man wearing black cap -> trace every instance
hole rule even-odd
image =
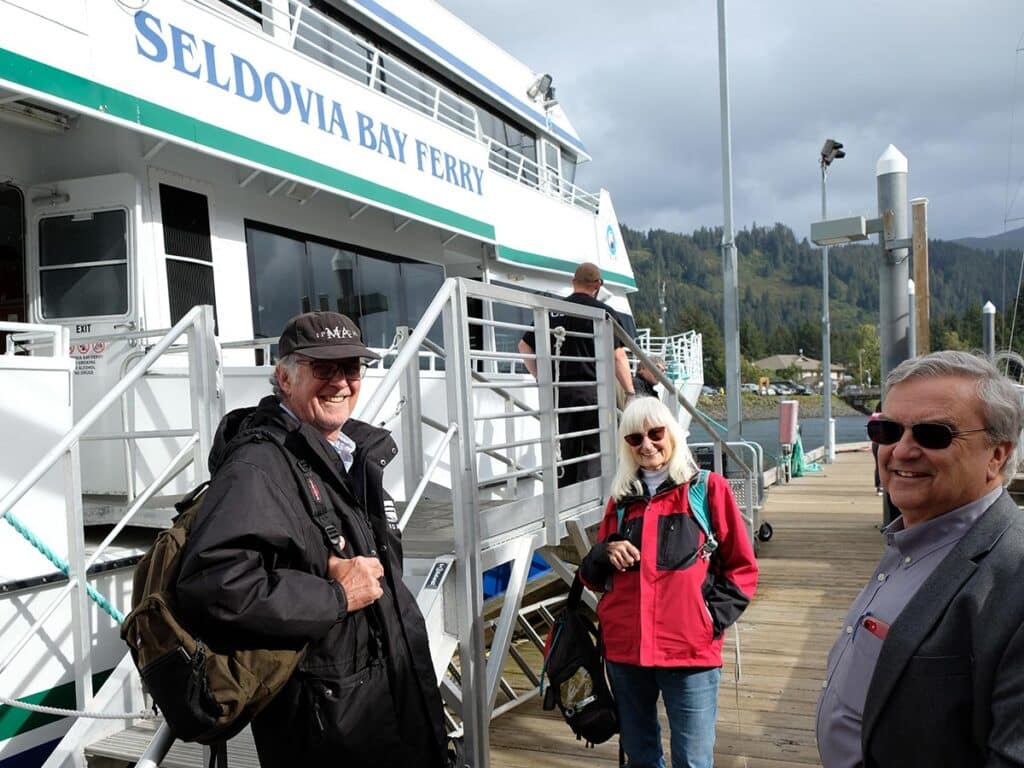
[[[566,361],[558,364],[555,372],[558,382],[578,382],[577,386],[555,388],[557,408],[593,407],[597,405],[596,366],[593,361]],[[596,298],[604,282],[599,269],[594,263],[584,262],[577,267],[572,280],[572,293],[565,300],[576,304],[603,309],[613,320],[620,321],[617,312]],[[557,414],[559,434],[596,431],[599,427],[599,419],[596,409]],[[560,458],[564,460],[599,453],[601,437],[596,433],[560,439]],[[563,465],[558,481],[559,488],[601,475],[600,457]],[[622,342],[616,338],[613,343],[615,374],[627,400],[635,396],[632,376]],[[557,354],[566,357],[595,358],[593,338],[566,335]],[[593,334],[593,323],[588,319],[576,316],[550,313],[550,328],[562,327],[569,332]],[[537,346],[534,331],[528,331],[519,342],[519,351],[525,355],[534,355]],[[526,358],[523,362],[532,375],[537,376],[536,359]],[[559,342],[553,339],[551,345],[553,355]]]
[[[209,462],[213,478],[191,535],[178,583],[178,600],[189,626],[214,649],[245,647],[307,647],[305,656],[289,683],[253,722],[252,728],[262,768],[336,764],[441,768],[446,762],[443,714],[422,616],[412,595],[402,581],[402,552],[394,507],[383,490],[383,470],[398,452],[389,432],[351,418],[360,390],[365,361],[380,356],[363,345],[358,327],[346,315],[316,311],[291,319],[280,337],[272,394],[255,407],[233,411],[221,421]]]

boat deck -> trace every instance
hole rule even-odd
[[[727,640],[721,690],[715,765],[721,768],[781,768],[820,765],[814,736],[816,700],[822,685],[826,655],[839,630],[847,608],[872,573],[884,546],[877,527],[881,521],[881,502],[874,492],[872,455],[866,447],[842,452],[824,472],[793,479],[788,485],[772,486],[762,517],[774,526],[774,538],[759,551],[761,573],[758,594],[743,618],[740,626],[742,680],[737,688],[734,684],[735,660],[731,635]],[[618,765],[617,739],[587,751],[555,712],[544,712],[536,699],[491,722],[491,764],[493,768],[525,768],[535,766],[574,768],[584,759],[588,765]],[[667,725],[663,723],[664,748],[668,757]]]
[[[824,472],[793,479],[789,484],[772,487],[762,517],[773,524],[775,536],[760,548],[761,579],[758,594],[741,622],[742,682],[734,684],[735,660],[731,635],[726,646],[715,764],[721,768],[779,768],[820,765],[814,738],[814,715],[827,652],[839,629],[847,607],[870,576],[884,546],[877,529],[882,517],[880,500],[873,491],[871,450],[844,450]],[[556,712],[544,712],[538,697],[491,721],[491,767],[496,768],[576,768],[583,759],[590,765],[617,766],[617,739],[590,750],[578,742]],[[143,725],[93,747],[94,762],[99,755],[120,758],[127,752],[139,753],[151,735],[151,726]],[[198,746],[178,743],[164,764],[170,768],[201,765]],[[248,732],[230,743],[230,765],[256,765]],[[505,675],[517,690],[530,687],[511,661]],[[515,645],[523,655],[536,657],[537,650],[524,639]],[[666,755],[668,751],[667,727],[663,725]],[[127,751],[121,741],[136,741]],[[117,758],[106,765],[124,765]]]

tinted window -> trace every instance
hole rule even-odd
[[[128,312],[127,271],[127,213],[123,210],[108,211],[44,218],[39,223],[40,253],[40,274],[42,313],[45,318],[123,315]]]
[[[246,233],[249,257],[255,336],[273,337],[278,335],[289,318],[308,309],[338,311],[351,317],[360,327],[366,345],[378,348],[390,348],[398,325],[416,326],[444,279],[443,267],[410,261],[385,254],[367,252],[348,245],[309,239],[299,233],[274,230],[248,222]],[[441,324],[436,324],[429,335],[437,342],[441,341]]]
[[[249,259],[254,332],[255,337],[277,337],[288,320],[302,311],[302,298],[308,298],[305,276],[306,262],[305,245],[303,241],[247,227],[246,235]]]

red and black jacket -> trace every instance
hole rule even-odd
[[[707,479],[707,498],[711,527],[719,545],[708,560],[698,554],[707,537],[689,510],[688,484],[677,485],[668,479],[652,497],[632,496],[609,500],[598,534],[598,540],[579,568],[584,582],[593,590],[604,592],[598,607],[606,655],[610,661],[648,667],[720,667],[724,630],[737,620],[755,593],[758,569],[747,528],[726,478],[710,472]],[[620,573],[608,561],[607,542],[628,539],[641,551],[640,564]]]

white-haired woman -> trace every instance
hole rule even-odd
[[[712,766],[723,631],[736,621],[754,594],[758,571],[751,542],[727,480],[713,473],[700,473],[685,442],[685,433],[667,407],[655,398],[637,398],[624,411],[619,430],[619,456],[610,499],[598,535],[598,541],[580,565],[584,583],[603,594],[598,608],[610,682],[618,704],[623,751],[628,755],[630,768],[663,768],[664,762],[656,704],[659,694],[663,698],[671,732],[672,768],[708,768]],[[691,500],[709,511],[707,527],[691,508]]]

